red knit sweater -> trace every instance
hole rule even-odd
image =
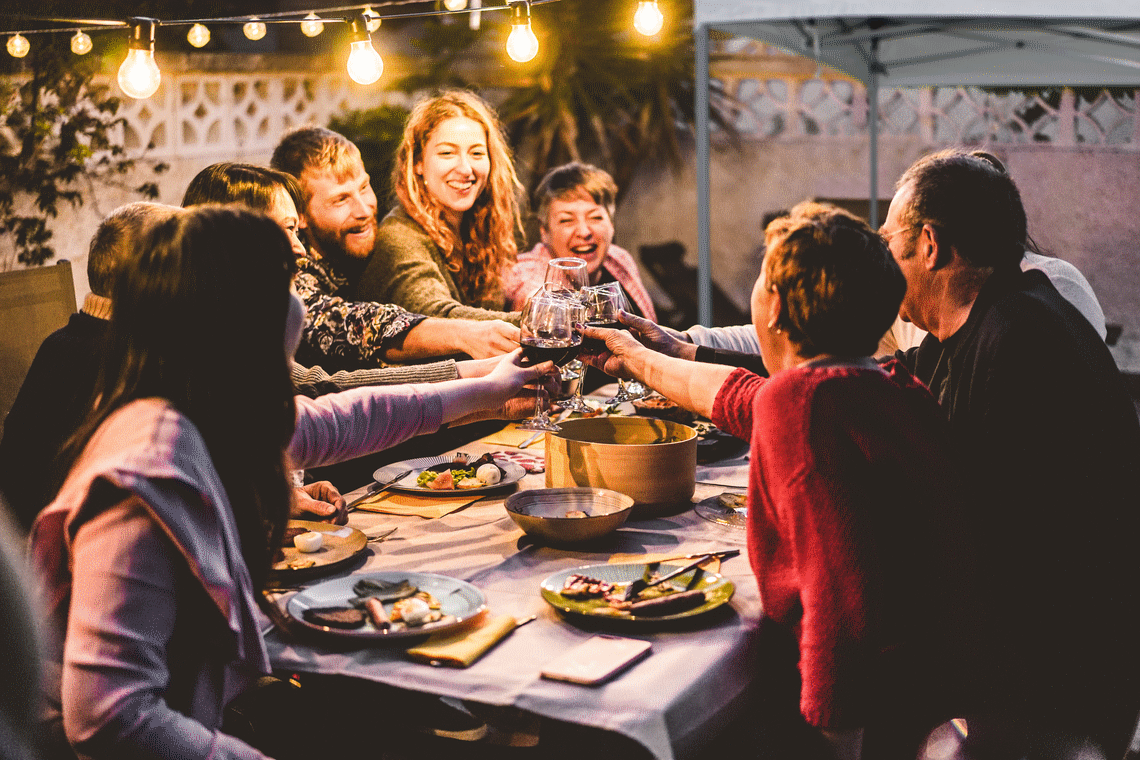
[[[766,616],[792,627],[800,643],[801,713],[810,724],[823,728],[840,729],[862,726],[875,719],[877,687],[893,683],[887,675],[927,661],[940,647],[933,643],[938,605],[925,603],[962,590],[952,568],[960,490],[948,462],[945,423],[932,396],[902,366],[893,361],[882,369],[838,365],[795,368],[765,379],[741,369],[734,372],[717,393],[713,413],[715,425],[751,442],[748,544]]]

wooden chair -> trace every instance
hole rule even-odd
[[[6,418],[39,346],[48,335],[65,325],[72,314],[77,311],[71,264],[65,260],[55,265],[0,273],[0,424]]]

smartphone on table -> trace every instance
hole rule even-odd
[[[541,677],[585,685],[598,685],[609,680],[649,654],[652,648],[649,641],[602,634],[597,634],[560,654],[540,670]]]

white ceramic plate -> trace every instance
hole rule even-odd
[[[458,628],[487,609],[484,594],[477,588],[462,580],[436,574],[398,571],[380,571],[352,575],[323,582],[301,591],[287,601],[286,613],[299,624],[307,628],[343,638],[378,641],[417,637]],[[405,580],[420,590],[429,592],[441,603],[442,620],[420,626],[385,631],[377,630],[367,619],[363,627],[355,629],[344,629],[318,625],[305,620],[304,611],[311,608],[350,606],[352,600],[356,598],[352,587],[362,579],[371,579],[379,582],[397,584]],[[385,602],[385,609],[391,611],[392,602]]]

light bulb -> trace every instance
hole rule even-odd
[[[320,34],[324,28],[324,24],[315,13],[310,13],[302,21],[300,25],[301,32],[308,37],[314,37]]]
[[[455,12],[463,10],[467,7],[467,0],[444,0],[444,6],[449,11]]]
[[[187,34],[187,41],[193,46],[197,48],[203,47],[209,43],[211,35],[209,29],[205,26],[199,23],[195,23],[189,30]]]
[[[80,30],[75,33],[71,40],[70,45],[72,52],[78,55],[83,55],[91,51],[93,46],[91,39],[87,34]]]
[[[521,63],[531,61],[537,54],[539,45],[530,25],[529,6],[528,2],[511,3],[512,17],[512,30],[506,42],[506,51],[510,58]]]
[[[377,14],[370,7],[366,7],[362,13],[366,20],[366,27],[368,32],[375,32],[381,27],[381,20]]]
[[[30,44],[27,38],[17,32],[16,34],[9,38],[6,45],[7,50],[11,56],[18,58],[22,58],[26,56],[30,49]]]
[[[243,26],[243,34],[249,39],[254,41],[262,39],[266,33],[266,25],[258,20],[255,16]]]
[[[347,63],[347,71],[352,80],[363,85],[371,84],[378,80],[382,74],[384,65],[381,57],[373,47],[370,40],[359,40],[351,43],[351,49]]]
[[[161,74],[154,60],[154,32],[156,21],[152,19],[132,18],[128,22],[131,26],[131,38],[129,42],[127,56],[118,71],[118,82],[123,92],[132,98],[141,99],[148,98],[156,92],[161,82]]]
[[[633,24],[637,31],[646,36],[654,36],[662,29],[664,19],[656,0],[640,0],[634,16]]]

